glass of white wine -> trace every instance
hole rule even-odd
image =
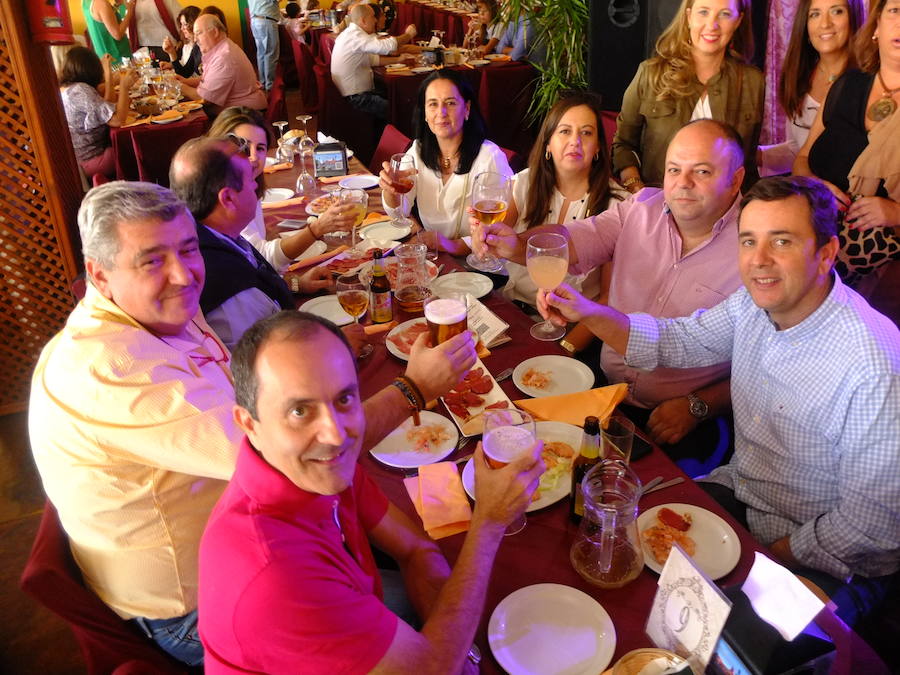
[[[527,269],[532,280],[540,289],[553,290],[564,280],[567,272],[569,255],[568,240],[562,235],[554,233],[542,233],[531,236],[527,241],[526,260]],[[565,329],[552,323],[549,319],[531,326],[530,334],[537,340],[552,341],[560,339],[565,335]]]
[[[506,214],[511,198],[512,179],[499,173],[485,172],[475,176],[472,193],[472,206],[479,221],[484,225],[488,225],[502,221]],[[466,261],[470,267],[485,272],[497,272],[503,268],[503,263],[493,255],[478,256],[473,252],[467,256]]]
[[[369,293],[367,285],[360,280],[358,274],[347,274],[337,278],[336,283],[336,292],[339,303],[346,313],[353,317],[355,323],[359,323],[359,317],[363,315],[367,310],[369,299]]]

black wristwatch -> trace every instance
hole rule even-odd
[[[689,410],[692,415],[699,420],[705,420],[709,413],[709,407],[706,402],[694,393],[691,393],[686,396],[689,402]]]

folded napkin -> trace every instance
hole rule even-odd
[[[168,110],[157,115],[150,117],[154,121],[163,121],[173,119],[179,119],[183,117],[183,113],[177,110]]]
[[[471,508],[463,488],[456,464],[451,462],[440,462],[419,467],[419,475],[404,479],[404,484],[427,533],[435,540],[467,531],[472,515]]]
[[[374,212],[370,212],[372,213],[368,213],[362,222],[358,227],[359,230],[373,224],[382,222],[390,220],[390,217],[385,214]]]
[[[752,568],[742,586],[742,590],[747,596],[758,616],[775,628],[785,641],[792,641],[824,607],[824,603],[790,571],[757,551]]]
[[[565,422],[578,426],[582,425],[586,416],[597,416],[604,424],[616,407],[627,396],[627,384],[621,383],[587,391],[564,395],[520,400],[514,402],[516,406],[530,413],[539,420]]]
[[[320,263],[330,259],[348,249],[347,245],[342,245],[332,250],[322,254],[294,262],[287,268],[286,272],[293,272],[317,265]]]
[[[511,57],[507,54],[496,54],[489,60],[493,62],[501,62],[510,61]]]
[[[269,174],[292,168],[294,164],[285,162],[285,163],[270,165],[265,166],[264,171],[265,174]]]
[[[125,124],[121,125],[122,128],[132,127],[144,124],[150,123],[151,119],[149,116],[140,118],[134,117],[134,118],[129,115]]]
[[[267,210],[281,208],[289,206],[302,205],[308,201],[308,197],[295,197],[287,199],[269,202],[262,202],[262,210]]]
[[[360,172],[344,175],[321,177],[318,178],[319,182],[327,184],[339,182],[345,178],[352,176],[366,175]]]

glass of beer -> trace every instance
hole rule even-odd
[[[499,469],[522,456],[530,452],[536,438],[536,427],[533,418],[527,413],[514,408],[509,409],[489,410],[484,411],[484,426],[482,446],[486,461],[492,469]],[[506,536],[518,533],[524,529],[528,522],[524,513],[514,521],[506,529]]]
[[[363,315],[368,307],[369,297],[369,290],[366,284],[362,283],[357,274],[347,274],[337,278],[336,283],[336,292],[339,303],[346,313],[353,317],[355,323],[359,323],[359,317]]]
[[[485,172],[475,176],[472,192],[472,206],[481,225],[488,225],[503,221],[511,201],[512,179],[502,174],[491,172]],[[502,269],[502,262],[493,255],[477,255],[473,252],[467,256],[466,261],[472,268],[486,272],[496,272]]]
[[[552,233],[540,233],[532,236],[528,239],[526,253],[526,264],[529,275],[532,280],[539,288],[551,290],[557,287],[565,278],[568,268],[568,261],[569,251],[567,238],[563,235]],[[538,340],[551,341],[560,339],[564,336],[566,331],[563,327],[557,326],[548,320],[533,325],[530,331],[531,336]]]
[[[618,415],[610,418],[601,430],[600,457],[604,459],[616,459],[628,464],[630,460],[635,430],[634,424],[628,418]]]
[[[431,296],[424,298],[424,315],[431,334],[432,346],[436,346],[467,330],[468,326],[467,319],[468,303],[466,294],[447,294],[443,297]]]

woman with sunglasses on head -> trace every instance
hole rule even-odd
[[[817,113],[831,86],[848,68],[856,67],[851,47],[854,35],[866,18],[863,0],[801,0],[795,16],[779,82],[778,100],[787,117],[787,141],[775,145],[761,146],[758,161],[762,175],[791,174],[794,159],[805,143]]]
[[[590,92],[569,92],[554,105],[545,118],[530,156],[528,168],[516,175],[512,201],[504,222],[520,233],[543,224],[564,224],[594,215],[606,209],[612,200],[623,200],[628,194],[611,176],[607,146],[601,122],[600,96]],[[524,266],[507,261],[509,280],[502,293],[508,298],[534,306],[537,289]],[[565,281],[589,297],[595,297],[602,291],[601,267],[588,274],[567,277]]]
[[[277,271],[281,272],[325,233],[351,230],[355,218],[350,205],[334,205],[316,219],[312,220],[308,226],[287,237],[268,239],[260,201],[255,217],[242,232],[242,236],[250,242]],[[269,142],[269,135],[266,123],[260,112],[246,107],[232,107],[224,110],[218,115],[207,133],[211,137],[230,138],[237,143],[250,162],[257,182],[257,195],[261,198],[265,191],[264,180],[264,170]]]
[[[179,13],[176,19],[176,24],[181,34],[182,40],[177,44],[167,37],[163,42],[162,48],[168,55],[171,61],[171,66],[178,75],[185,78],[189,78],[199,74],[202,55],[199,46],[194,39],[193,30],[194,22],[200,14],[200,8],[192,5],[183,8]],[[161,67],[167,67],[161,63]]]
[[[469,220],[466,209],[470,204],[474,178],[481,173],[490,172],[509,177],[513,175],[505,155],[497,145],[486,139],[484,124],[473,91],[466,81],[454,70],[442,69],[430,74],[420,85],[414,121],[415,139],[405,155],[411,157],[417,172],[415,185],[405,196],[417,205],[422,227],[428,231],[428,246],[458,256],[468,253]],[[400,216],[400,194],[392,180],[389,162],[385,162],[379,176],[383,203],[388,216]]]
[[[900,259],[900,100],[900,0],[874,0],[865,24],[856,35],[854,47],[858,69],[849,69],[832,86],[794,163],[793,172],[798,175],[815,176],[824,182],[846,210],[838,234],[841,245],[835,267],[845,283],[864,292],[870,290],[862,283],[874,284],[878,281],[875,272],[893,260]]]
[[[671,140],[680,128],[693,119],[710,118],[730,124],[739,134],[743,142],[746,161],[745,185],[751,185],[757,179],[756,154],[763,112],[764,78],[759,70],[748,64],[753,52],[750,10],[750,0],[683,0],[674,19],[657,40],[655,56],[642,63],[624,95],[612,149],[613,168],[623,186],[634,194],[646,184],[662,185],[666,150]]]

